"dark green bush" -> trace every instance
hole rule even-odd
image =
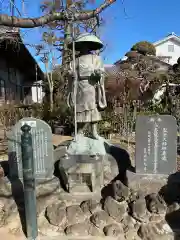
[[[139,54],[135,51],[130,51],[126,53],[125,56],[128,57],[129,60],[137,60],[139,56]]]
[[[141,54],[146,55],[154,55],[155,57],[156,53],[156,50],[153,44],[150,43],[146,41],[143,41],[139,42],[134,45],[133,46],[131,49],[132,51],[136,51]]]
[[[124,62],[119,65],[121,70],[127,70],[131,69],[131,64],[127,62]]]

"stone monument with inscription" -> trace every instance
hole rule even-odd
[[[176,120],[173,116],[167,115],[156,115],[154,116],[138,116],[136,124],[136,156],[135,158],[136,172],[140,174],[161,174],[168,175],[176,172],[177,168],[177,125]]]
[[[33,148],[33,155],[35,170],[35,174],[36,180],[45,180],[52,179],[54,171],[54,160],[53,151],[52,136],[52,132],[50,126],[45,122],[39,119],[28,117],[29,118],[24,118],[19,121],[15,126],[13,126],[11,131],[8,136],[8,154],[10,170],[10,176],[11,178],[15,177],[22,178],[22,167],[21,144],[21,133],[22,135],[21,127],[26,124],[31,127],[32,140]]]

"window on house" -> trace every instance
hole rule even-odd
[[[16,80],[14,74],[14,68],[10,67],[8,67],[8,85],[9,91],[8,89],[9,93],[8,91],[8,96],[7,96],[9,101],[13,101],[15,100],[16,90]]]
[[[0,79],[0,97],[4,97],[4,90],[5,92],[4,85],[4,80],[2,79]]]
[[[174,52],[174,45],[168,45],[168,52]]]

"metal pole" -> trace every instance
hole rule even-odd
[[[21,127],[22,132],[21,139],[22,162],[23,172],[24,192],[25,209],[26,221],[26,230],[28,239],[35,240],[36,240],[37,236],[38,236],[37,219],[36,202],[35,183],[34,163],[33,158],[32,137],[31,132],[30,134],[31,127],[26,124]]]
[[[77,131],[77,121],[76,108],[76,104],[77,88],[77,76],[76,65],[75,50],[75,38],[74,23],[72,23],[72,42],[73,50],[72,48],[73,52],[73,65],[74,81],[74,114],[75,130],[75,139],[76,141]]]

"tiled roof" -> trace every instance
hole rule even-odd
[[[1,25],[0,28],[0,34],[13,33],[17,33],[18,35],[19,31],[19,28],[5,26]]]
[[[11,41],[15,40],[19,39],[17,40],[21,41],[20,36],[20,32],[19,28],[9,27],[4,26],[0,26],[0,39],[1,41],[5,40],[3,41],[7,40],[11,40]]]

